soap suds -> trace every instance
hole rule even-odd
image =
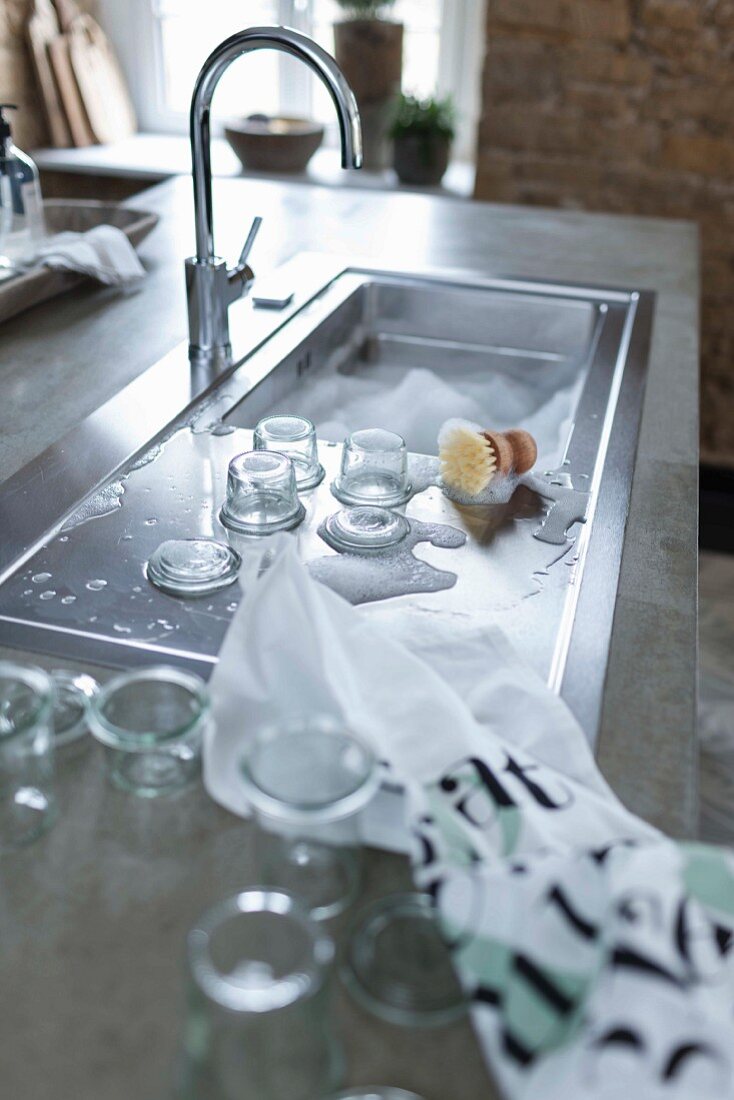
[[[534,436],[538,444],[540,469],[560,465],[585,372],[574,362],[554,363],[552,367],[493,356],[491,362],[456,363],[448,354],[445,368],[406,367],[404,362],[390,360],[389,352],[377,363],[354,362],[339,371],[322,369],[299,381],[297,387],[280,399],[268,412],[291,412],[308,417],[315,423],[320,439],[340,442],[353,430],[376,425],[401,434],[411,452],[427,455],[437,455],[438,432],[448,417],[458,417],[498,431],[521,426]]]
[[[411,519],[411,530],[401,543],[378,553],[362,554],[344,552],[314,560],[308,563],[309,570],[315,579],[325,584],[353,604],[362,604],[414,593],[439,591],[453,587],[458,579],[455,573],[438,569],[413,555],[414,546],[424,541],[441,548],[457,549],[466,543],[465,533],[449,525],[425,522]],[[324,524],[319,527],[320,535]]]

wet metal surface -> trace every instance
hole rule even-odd
[[[7,579],[0,589],[0,620],[7,643],[106,664],[129,666],[165,660],[210,671],[240,595],[236,587],[199,599],[180,599],[155,590],[145,578],[145,562],[164,539],[204,537],[226,540],[245,554],[248,540],[226,531],[218,521],[230,458],[251,447],[252,431],[260,416],[274,408],[298,414],[307,376],[338,382],[356,369],[369,379],[370,363],[390,380],[392,368],[461,363],[474,373],[533,394],[536,374],[539,388],[552,396],[556,382],[574,396],[561,445],[562,463],[517,488],[509,502],[488,507],[463,506],[448,500],[435,484],[435,460],[412,455],[415,495],[405,508],[411,521],[455,530],[452,546],[439,537],[414,543],[409,560],[376,559],[369,567],[328,563],[334,555],[318,536],[318,525],[338,507],[329,487],[339,468],[340,445],[323,441],[318,446],[327,477],[319,487],[303,495],[307,518],[295,533],[302,556],[326,582],[356,600],[390,598],[421,608],[496,622],[555,689],[561,691],[575,629],[578,594],[607,473],[615,484],[598,569],[614,571],[621,544],[637,422],[632,415],[613,433],[615,404],[628,375],[640,408],[644,358],[629,355],[640,295],[510,282],[462,283],[432,278],[370,273],[354,268],[327,282],[284,326],[179,417],[160,429],[68,514],[59,516],[38,550],[5,567]],[[0,515],[29,500],[44,478],[43,460],[24,477],[8,483],[0,500]],[[127,395],[118,421],[114,401],[103,424],[110,440],[134,418],[135,408]],[[58,447],[53,470],[63,498],[74,464],[72,453]],[[617,466],[609,470],[608,447],[627,435]],[[596,664],[594,707],[602,697],[603,665]],[[386,417],[401,409],[382,399]],[[40,493],[38,507],[54,508]],[[592,608],[596,627],[600,621],[599,604]],[[611,628],[612,604],[603,610]]]

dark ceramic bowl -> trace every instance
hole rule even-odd
[[[310,119],[283,116],[273,117],[262,115],[254,115],[247,118],[229,120],[225,125],[225,136],[245,169],[266,172],[303,172],[314,154],[321,144],[324,136],[324,127]]]

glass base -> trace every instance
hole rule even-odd
[[[427,895],[416,893],[398,895],[378,901],[362,914],[350,937],[343,974],[346,985],[360,1003],[375,1015],[391,1023],[411,1027],[440,1027],[462,1016],[467,1011],[467,999],[453,967],[450,951],[442,935],[433,905]]]
[[[147,563],[146,574],[150,583],[169,595],[182,596],[205,596],[229,586],[235,582],[241,565],[241,557],[230,546],[217,540],[205,538],[192,538],[180,540],[168,540],[158,547]]]
[[[122,790],[142,797],[153,798],[177,792],[194,784],[198,781],[201,771],[201,761],[198,753],[193,754],[188,760],[168,753],[151,751],[143,753],[127,752],[109,749],[109,773],[112,784]]]
[[[35,787],[22,787],[7,795],[0,794],[0,850],[11,850],[29,844],[43,834],[55,821],[57,814],[55,799],[52,795]]]
[[[264,885],[279,887],[294,895],[314,920],[328,920],[342,913],[357,897],[361,876],[360,849],[334,846],[311,840],[284,838],[271,833],[262,833],[261,870]]]

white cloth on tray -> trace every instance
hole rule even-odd
[[[67,270],[89,276],[106,285],[123,286],[136,282],[145,276],[145,270],[127,236],[118,228],[108,225],[100,225],[83,233],[63,232],[48,238],[36,253],[33,261],[56,270]]]

